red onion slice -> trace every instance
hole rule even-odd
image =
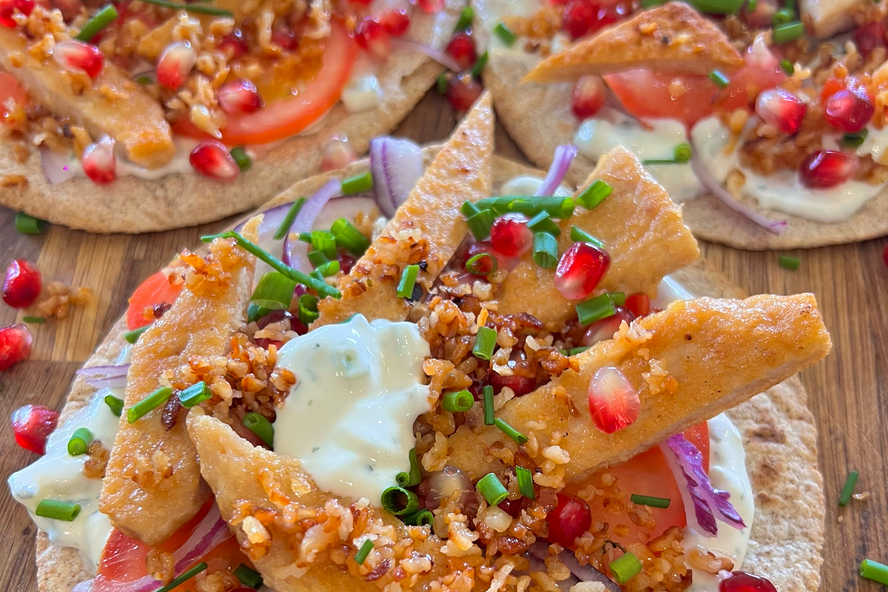
[[[545,178],[534,196],[552,196],[564,178],[572,162],[578,153],[578,148],[574,145],[563,145],[556,148],[554,154],[553,161]]]
[[[259,227],[257,244],[264,249],[275,256],[281,256],[282,252],[282,248],[276,248],[272,238],[284,220],[293,203],[287,203],[262,212],[263,216],[263,220]],[[254,216],[251,215],[235,227],[233,231],[241,232],[246,222]]]
[[[559,558],[570,571],[573,577],[580,581],[590,581],[599,582],[604,585],[608,592],[622,592],[618,584],[609,578],[604,573],[589,565],[581,565],[577,559],[574,553],[568,550],[564,550],[559,554]],[[529,547],[529,555],[540,562],[544,562],[548,555],[548,550],[551,544],[550,542],[543,539],[539,539]],[[545,572],[546,568],[544,564],[536,569]],[[531,570],[535,572],[534,567],[532,563]]]
[[[45,174],[50,184],[55,185],[72,178],[76,176],[76,168],[72,167],[70,159],[68,154],[55,151],[45,147],[40,150],[42,163]]]
[[[86,377],[92,377],[96,376],[109,377],[126,376],[126,375],[131,364],[124,364],[120,365],[109,365],[86,367],[78,369],[75,374]]]
[[[408,140],[389,137],[379,137],[370,141],[370,162],[377,200],[383,214],[387,217],[393,217],[398,207],[405,201],[423,173],[423,163],[421,147]]]
[[[121,376],[116,376],[100,378],[87,378],[86,380],[87,384],[97,389],[108,388],[114,388],[125,387],[127,383],[127,378],[125,374]]]
[[[401,38],[395,38],[391,40],[391,46],[395,49],[402,49],[419,52],[423,54],[449,69],[453,72],[458,72],[462,69],[456,61],[444,52],[428,45]]]
[[[328,202],[341,192],[341,181],[334,179],[327,183],[315,194],[307,200],[294,220],[284,240],[283,251],[283,262],[293,268],[306,273],[311,272],[313,268],[308,258],[308,244],[298,239],[298,235],[303,232],[310,232],[314,221]],[[290,238],[296,234],[296,239]]]

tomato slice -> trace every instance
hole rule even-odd
[[[27,93],[24,89],[12,75],[6,72],[0,71],[0,117],[4,117],[7,113],[5,105],[8,99],[12,99],[17,105],[23,105],[27,103],[28,98]]]
[[[127,326],[131,331],[147,325],[153,322],[153,316],[150,312],[153,307],[159,304],[172,304],[177,298],[183,287],[181,283],[171,284],[167,275],[162,271],[147,278],[136,290],[130,299],[127,314]]]

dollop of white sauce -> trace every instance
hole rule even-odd
[[[502,195],[521,196],[532,196],[538,191],[544,180],[542,177],[533,175],[521,175],[513,178],[502,185],[500,192]],[[562,184],[558,186],[554,192],[555,196],[568,197],[574,194]]]
[[[493,31],[496,26],[505,16],[530,18],[543,7],[543,2],[539,0],[484,0],[474,4],[474,22],[477,29],[475,33],[478,37],[479,46],[485,47],[491,56],[516,58],[527,62],[530,67],[542,60],[541,56],[524,51],[525,44],[519,39],[510,46],[504,43]],[[561,44],[558,51],[564,50]]]
[[[409,451],[416,445],[412,427],[418,415],[430,411],[428,386],[424,384],[423,362],[430,354],[429,346],[414,323],[377,320],[370,323],[360,314],[346,323],[324,326],[287,343],[278,353],[278,365],[294,371],[297,381],[278,413],[275,424],[274,451],[299,459],[320,488],[333,494],[354,499],[365,497],[378,504],[383,491],[396,483],[396,474],[410,470]]]
[[[378,107],[383,97],[383,91],[376,76],[372,72],[368,72],[361,75],[353,76],[344,88],[340,99],[346,111],[350,113],[357,113],[370,110]]]

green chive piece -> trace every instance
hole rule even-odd
[[[45,499],[40,502],[35,510],[35,514],[40,517],[69,522],[73,521],[77,517],[80,512],[81,508],[80,504],[55,500]]]
[[[166,1],[168,0],[140,0],[143,2],[174,10],[182,10],[193,13],[232,17],[235,16],[229,11],[212,7],[192,4],[182,4]]]
[[[405,488],[397,486],[392,486],[383,491],[381,498],[381,504],[384,509],[396,516],[410,515],[417,511],[419,507],[419,503],[418,498],[415,493]]]
[[[363,255],[372,242],[364,235],[352,224],[344,218],[339,218],[332,225],[331,231],[335,238],[337,245],[358,256]]]
[[[528,441],[528,437],[515,429],[509,424],[500,418],[496,418],[494,422],[497,428],[519,444],[524,444]]]
[[[211,398],[213,394],[211,390],[203,380],[179,392],[178,397],[183,407],[187,408],[191,408]]]
[[[888,566],[869,559],[863,559],[860,565],[859,574],[865,578],[883,584],[888,585]]]
[[[367,172],[348,178],[342,181],[342,191],[343,195],[353,195],[370,191],[374,185],[373,177],[371,172],[367,170]]]
[[[454,32],[461,32],[465,31],[472,26],[474,15],[474,9],[470,6],[466,6],[462,11],[459,19],[454,29]]]
[[[258,590],[263,584],[263,579],[261,574],[242,563],[232,572],[244,586]]]
[[[75,38],[76,39],[83,42],[88,42],[112,22],[117,19],[119,15],[116,9],[113,5],[107,5],[99,11],[89,20],[85,23],[83,27]]]
[[[681,163],[685,163],[691,160],[692,155],[692,151],[691,146],[687,143],[680,143],[674,150],[674,158],[676,162]]]
[[[487,385],[482,388],[484,419],[484,425],[495,425],[495,420],[494,397],[493,386]]]
[[[124,337],[127,342],[131,344],[135,344],[143,333],[153,326],[153,324],[150,324],[132,331],[126,333]]]
[[[15,217],[15,228],[18,233],[28,235],[41,235],[48,225],[48,222],[31,216],[22,212],[18,212]]]
[[[415,448],[410,450],[409,456],[410,466],[409,472],[401,472],[397,474],[396,479],[398,486],[403,487],[411,487],[417,485],[421,482],[421,474]]]
[[[304,294],[299,297],[298,304],[298,312],[297,312],[299,320],[306,326],[310,325],[319,318],[318,305],[318,298],[309,294]]]
[[[558,249],[557,241],[554,236],[546,232],[535,232],[533,241],[532,259],[540,267],[546,269],[553,269],[557,267],[558,263]]]
[[[425,526],[432,526],[434,519],[434,515],[428,509],[422,509],[414,513],[403,517],[402,520],[406,525]]]
[[[471,273],[485,276],[490,275],[497,271],[498,267],[498,262],[496,258],[488,253],[480,253],[467,260],[464,268]],[[484,271],[481,259],[489,259],[491,268],[487,271]]]
[[[709,79],[713,82],[720,88],[726,88],[730,81],[724,74],[717,70],[714,70],[709,73]]]
[[[274,436],[274,426],[263,416],[256,412],[247,412],[242,420],[243,424],[260,438],[269,448],[273,448]]]
[[[446,94],[447,89],[448,85],[448,78],[446,70],[440,74],[437,79],[436,85],[437,91],[438,89],[439,94]]]
[[[319,230],[311,232],[311,244],[313,250],[320,251],[330,260],[337,258],[337,243],[335,235],[330,231]]]
[[[785,255],[778,258],[778,263],[782,268],[790,270],[797,270],[800,265],[800,260],[798,257],[786,256]]]
[[[609,564],[609,568],[615,577],[618,583],[623,584],[636,575],[641,571],[642,565],[638,558],[631,553],[626,553]]]
[[[474,396],[467,390],[446,393],[442,399],[442,407],[444,410],[452,413],[457,412],[466,412],[474,405]]]
[[[294,202],[272,238],[275,240],[281,240],[286,237],[296,217],[306,202],[306,197],[301,197]]]
[[[612,187],[603,180],[597,180],[585,190],[577,197],[576,201],[581,205],[587,209],[593,209],[602,203],[613,191]]]
[[[589,346],[583,346],[579,347],[573,348],[567,351],[569,356],[574,356],[579,354],[589,349]]]
[[[756,11],[757,7],[757,0],[747,0],[746,6],[745,9],[747,13],[752,13]]]
[[[136,78],[136,82],[141,85],[146,85],[155,83],[154,82],[154,81],[150,76],[146,75],[141,75]]]
[[[527,227],[536,232],[545,232],[557,237],[560,235],[561,231],[557,224],[554,222],[546,211],[541,211],[527,222]]]
[[[107,395],[104,399],[104,401],[111,411],[113,413],[119,418],[122,414],[124,404],[123,400],[112,395]]]
[[[299,234],[298,239],[303,242],[305,242],[309,244],[311,244],[311,236],[312,236],[310,232],[303,232]]]
[[[30,316],[25,316],[21,319],[24,323],[37,324],[42,324],[46,323],[46,318],[42,317]]]
[[[575,203],[572,197],[536,196],[498,196],[480,200],[474,205],[483,210],[491,210],[497,216],[512,212],[521,213],[529,217],[536,216],[539,212],[546,211],[552,219],[569,219],[574,213]]]
[[[329,260],[326,255],[323,251],[310,251],[308,254],[308,258],[310,262],[315,268],[319,268],[329,262]]]
[[[649,8],[657,6],[663,4],[668,0],[641,0],[640,4],[642,8]]]
[[[698,12],[714,14],[720,14],[724,15],[737,13],[742,7],[744,0],[692,0],[689,2]]]
[[[489,506],[496,506],[508,498],[508,491],[496,475],[491,472],[480,479],[476,484],[476,489],[485,499]]]
[[[581,303],[576,306],[579,321],[584,327],[596,321],[616,314],[614,304],[607,294],[603,294]]]
[[[493,213],[489,210],[482,210],[477,213],[467,218],[467,223],[471,232],[476,240],[481,241],[487,239],[490,235],[490,230],[494,221]]]
[[[530,470],[516,465],[516,474],[520,493],[525,497],[531,499],[535,499],[535,493],[532,474]]]
[[[517,36],[502,22],[498,22],[496,26],[494,27],[493,32],[507,47],[511,47],[517,39]]]
[[[492,356],[496,343],[497,333],[496,329],[485,327],[479,327],[473,351],[473,355],[478,358],[484,360],[490,360]]]
[[[359,565],[363,565],[367,557],[374,547],[373,540],[367,539],[356,553],[354,559]]]
[[[788,60],[783,60],[779,63],[781,68],[787,76],[792,76],[794,73],[794,67],[793,63]]]
[[[864,127],[860,132],[854,133],[844,134],[840,141],[845,146],[851,148],[856,148],[862,145],[868,135],[868,129]]]
[[[134,423],[144,416],[167,402],[172,394],[172,389],[169,387],[161,387],[128,409],[127,410],[127,420],[129,424]]]
[[[589,243],[599,248],[604,247],[603,242],[574,225],[571,229],[570,234],[570,239],[575,242],[582,242]]]
[[[248,313],[248,322],[253,322],[258,320],[275,310],[285,310],[289,308],[296,286],[296,282],[280,272],[273,271],[263,275],[251,297]]]
[[[790,8],[784,7],[775,13],[772,18],[772,23],[775,27],[793,21],[796,15],[794,10]]]
[[[635,504],[664,509],[669,507],[671,500],[667,498],[663,498],[651,496],[647,496],[635,494],[630,495],[630,501]]]
[[[626,296],[625,292],[609,292],[608,295],[610,299],[615,305],[619,306],[623,306],[626,300]]]
[[[460,209],[462,214],[467,218],[468,218],[482,211],[473,203],[469,201],[465,201],[462,205]]]
[[[486,50],[477,60],[471,69],[471,73],[474,78],[479,78],[482,72],[486,66],[489,60],[489,55]]]
[[[772,37],[774,44],[783,44],[800,38],[804,33],[804,27],[800,20],[788,23],[782,24],[774,27]]]
[[[93,436],[89,429],[84,427],[76,430],[68,441],[67,448],[68,454],[71,456],[77,456],[86,453],[89,446],[93,440]]]
[[[244,148],[240,146],[231,149],[230,154],[241,171],[248,171],[252,166],[252,160],[247,154]]]
[[[413,264],[415,265],[408,265],[403,272],[396,293],[399,298],[410,298],[413,293],[414,286],[416,282],[419,270],[419,265]]]
[[[158,589],[156,592],[169,592],[188,580],[192,578],[201,572],[207,569],[208,565],[204,561],[183,573],[168,584]]]
[[[851,471],[847,478],[839,499],[839,506],[842,507],[847,506],[850,500],[859,477],[859,473],[856,471]]]
[[[335,261],[330,261],[316,268],[316,271],[319,271],[323,277],[330,277],[334,276],[339,273],[340,269],[340,264],[338,260],[333,260]]]

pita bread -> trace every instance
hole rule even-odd
[[[347,136],[358,155],[367,152],[371,138],[388,133],[408,114],[436,80],[443,68],[415,50],[397,48],[376,75],[383,93],[380,105],[372,110],[351,114],[339,103],[321,120],[319,128],[309,135],[295,136],[272,147],[264,158],[255,160],[252,168],[230,184],[215,182],[194,174],[176,174],[154,181],[125,176],[108,185],[97,185],[88,179],[77,177],[56,185],[50,185],[43,170],[39,150],[32,150],[24,164],[17,162],[13,144],[0,141],[0,178],[9,175],[21,175],[29,181],[25,187],[0,187],[0,204],[61,225],[97,233],[139,233],[165,230],[210,222],[257,207],[296,182],[320,171],[324,148],[333,136]],[[416,11],[407,38],[440,48],[446,44],[465,4],[466,0],[447,0],[445,11],[432,15]]]
[[[727,412],[744,438],[747,468],[756,498],[755,516],[749,547],[743,568],[768,577],[781,592],[814,592],[819,589],[824,537],[825,502],[822,477],[817,467],[817,436],[812,414],[807,406],[807,394],[797,378],[793,377]],[[40,592],[67,592],[76,584],[90,577],[91,567],[84,564],[77,550],[52,545],[42,531],[37,534],[38,587]],[[702,260],[671,275],[694,295],[738,298],[746,295]],[[355,174],[368,169],[367,160],[350,165],[344,172],[327,173],[298,183],[266,205],[263,209],[289,202],[300,196],[313,193],[333,177]],[[123,338],[126,328],[122,318],[84,366],[109,365],[126,344]],[[74,381],[61,417],[62,424],[72,413],[88,404],[94,390],[79,375]],[[517,175],[542,173],[495,156],[494,163],[494,188]],[[437,151],[434,147],[424,149],[425,160],[429,162]]]

